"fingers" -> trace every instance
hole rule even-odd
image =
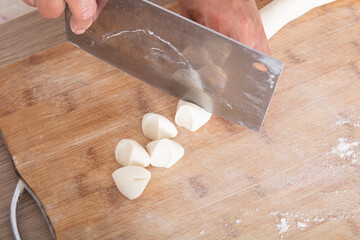
[[[271,56],[271,52],[269,47],[267,37],[266,39],[265,35],[260,37],[252,37],[246,34],[237,34],[234,36],[229,36],[236,40],[244,44],[261,52],[267,55]]]
[[[73,14],[70,21],[70,26],[73,32],[77,34],[81,34],[85,32],[88,27],[90,27],[94,19],[96,13],[97,7],[97,5],[96,0],[67,0],[67,2],[72,13]]]
[[[65,7],[65,1],[63,0],[50,0],[52,1],[46,0],[34,0],[34,3],[38,9],[41,15],[45,17],[45,18],[49,18],[51,19],[60,17],[64,11]],[[32,0],[28,0],[26,1],[30,1]]]
[[[23,2],[32,7],[36,7],[34,0],[23,0]]]
[[[247,21],[241,21],[237,23],[239,24],[233,24],[234,28],[230,28],[230,37],[244,44],[261,52],[270,56],[271,56],[271,52],[269,47],[267,38],[261,23],[254,23],[250,21],[246,22]]]
[[[260,38],[259,35],[260,34],[254,34],[254,36],[251,35],[251,33],[244,34],[244,33],[240,31],[236,31],[234,35],[230,34],[230,37],[244,44],[261,52],[267,55],[271,56],[271,52],[269,47],[267,38],[266,38],[265,34],[261,34]]]
[[[68,2],[70,9],[73,14],[71,18],[70,23],[71,28],[74,33],[79,34],[84,33],[94,20],[95,16],[105,5],[108,0],[99,0],[101,8],[97,11],[97,5],[96,0],[65,0],[48,0],[22,0],[27,4],[33,7],[37,7],[41,15],[45,17],[51,19],[60,17],[63,13],[65,9],[66,2]]]
[[[269,56],[271,56],[272,55],[268,44],[267,40],[265,41],[261,41],[255,44],[254,48],[259,51]]]
[[[182,10],[184,9],[181,9],[180,14],[185,17],[189,19],[193,20],[188,13],[189,12]]]
[[[229,31],[229,36],[234,39],[250,47],[254,48],[254,47],[258,40],[256,37],[256,31],[252,28],[247,27],[240,24],[236,25],[235,23],[235,28],[231,28]]]
[[[189,19],[193,20],[190,15],[189,12],[189,8],[188,10],[185,6],[184,8],[184,0],[179,0],[180,8],[180,14],[185,17]]]

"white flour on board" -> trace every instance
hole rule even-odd
[[[337,126],[350,125],[348,126],[360,127],[360,116],[357,120],[351,121],[353,120],[350,120],[355,118],[353,115],[349,118],[347,118],[341,117],[336,123]]]
[[[302,230],[308,226],[306,223],[299,221],[297,223],[297,227],[301,229]]]
[[[312,220],[317,223],[321,223],[325,221],[325,218],[320,218],[320,219],[317,217],[316,217]]]
[[[357,160],[358,155],[358,151],[357,146],[359,145],[359,141],[355,140],[349,140],[345,138],[338,138],[338,142],[336,146],[333,147],[331,153],[336,155],[343,159],[348,159],[352,161],[352,163],[355,163]]]
[[[348,119],[341,119],[337,121],[336,124],[338,126],[345,125],[346,124],[350,124],[350,120]]]
[[[277,222],[276,227],[278,231],[281,238],[283,238],[285,233],[288,234],[290,231],[290,226],[292,223],[296,224],[298,229],[302,231],[306,228],[312,225],[317,225],[321,224],[326,221],[343,221],[346,219],[352,219],[357,220],[359,216],[360,210],[354,210],[350,211],[346,210],[340,211],[342,210],[326,210],[326,208],[324,212],[319,211],[301,212],[282,212],[274,211],[270,213],[271,216],[277,218]]]
[[[288,219],[284,217],[285,218],[281,218],[280,222],[281,223],[276,226],[279,232],[279,235],[281,235],[285,233],[289,230],[290,225],[288,224],[289,220]]]

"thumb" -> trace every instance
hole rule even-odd
[[[96,0],[67,0],[67,2],[72,13],[72,16],[70,21],[70,25],[73,32],[77,34],[81,34],[85,32],[87,28],[89,28],[91,25],[95,16],[97,8],[97,5]]]

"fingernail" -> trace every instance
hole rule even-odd
[[[77,31],[76,29],[76,32],[73,32],[77,34],[82,34],[87,30],[85,29],[78,29]]]
[[[70,23],[71,30],[76,34],[83,34],[86,30],[87,29],[82,29],[75,27],[71,24]]]

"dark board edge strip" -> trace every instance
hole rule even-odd
[[[37,196],[31,188],[26,181],[21,175],[16,168],[15,164],[8,147],[1,129],[0,130],[0,139],[2,139],[5,145],[6,151],[13,166],[15,172],[18,177],[22,180],[25,185],[25,189],[27,190],[30,195],[34,200],[39,208],[47,224],[53,239],[55,240],[57,239],[54,228],[48,215],[47,214],[45,209],[43,205]]]

